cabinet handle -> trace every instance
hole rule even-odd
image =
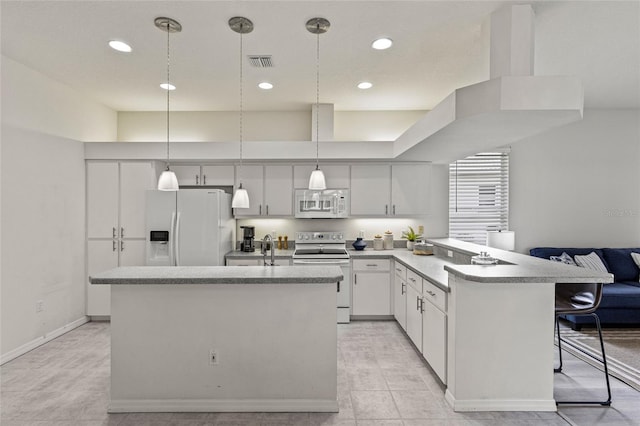
[[[392,211],[393,213],[391,214],[396,215],[396,208],[395,203],[392,207]]]
[[[196,185],[199,185],[199,177],[197,174],[195,177],[196,181]]]
[[[357,285],[357,274],[354,274],[354,285]]]
[[[401,272],[401,268],[396,268],[396,271]]]
[[[367,267],[376,267],[379,265],[375,264],[366,264]]]
[[[124,251],[124,241],[121,240],[120,243],[120,251]]]
[[[120,233],[120,237],[123,238],[124,238],[124,227],[121,227]]]
[[[385,215],[388,215],[388,205],[385,205]]]
[[[203,185],[206,185],[206,175],[203,175]]]
[[[269,207],[270,206],[266,205],[266,214],[268,217],[269,213]]]
[[[417,281],[413,278],[409,278],[409,280],[415,283]]]
[[[259,215],[262,215],[262,206],[260,203],[259,208]]]
[[[406,286],[406,284],[405,283],[401,283],[401,295],[404,295],[406,291],[405,292]]]
[[[416,298],[416,310],[420,310],[420,298],[418,295]]]
[[[427,291],[426,293],[433,297],[437,295],[435,293],[431,291]]]
[[[114,251],[115,253],[116,249],[116,240],[113,240],[112,243],[112,251]]]
[[[116,227],[113,227],[112,230],[112,236],[114,239],[117,238],[117,232]]]
[[[423,313],[424,313],[424,301],[421,297],[420,299],[420,312]]]
[[[338,281],[337,284],[337,292],[340,293],[340,281]]]

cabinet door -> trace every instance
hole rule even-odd
[[[422,320],[422,352],[424,357],[442,381],[446,384],[446,315],[434,305],[428,301],[424,301],[424,310]]]
[[[145,250],[146,240],[119,240],[120,259],[119,257],[119,266],[144,266],[146,262],[145,255]]]
[[[325,164],[320,163],[320,168],[324,171],[327,188],[332,189],[348,189],[350,186],[350,172],[349,165]],[[311,173],[316,167],[315,163],[311,164],[294,165],[294,188],[299,189],[307,189]]]
[[[284,165],[286,166],[265,166],[265,186],[263,215],[272,216],[293,216],[293,174],[292,166]]]
[[[201,173],[199,165],[171,165],[170,168],[176,175],[178,182],[180,186],[188,186],[201,185],[200,175]]]
[[[233,186],[234,182],[234,166],[230,165],[211,165],[207,166],[202,166],[202,182],[201,180],[202,185],[229,186]]]
[[[119,181],[118,162],[88,162],[86,166],[87,174],[87,229],[89,238],[114,238],[119,231],[118,226],[118,216],[119,204],[118,199]]]
[[[226,259],[226,266],[261,266],[263,262],[262,259],[250,258],[246,258],[248,259]]]
[[[390,214],[390,192],[391,188],[390,177],[390,165],[351,165],[350,193],[351,201],[351,215],[358,216],[385,216]]]
[[[422,327],[421,298],[421,294],[416,291],[412,286],[407,285],[406,290],[407,294],[406,317],[406,332],[416,347],[421,351],[422,349]]]
[[[356,272],[354,276],[352,300],[353,300],[353,315],[391,315],[390,290],[390,279],[388,273],[362,272]]]
[[[120,163],[120,228],[118,231],[120,238],[145,238],[145,222],[146,218],[145,207],[145,190],[156,189],[155,172],[151,163],[147,162]]]
[[[406,283],[403,279],[396,275],[394,281],[394,316],[396,320],[406,332],[407,306],[407,287]]]
[[[89,276],[118,267],[118,241],[114,240],[88,240],[88,263],[87,267]],[[86,314],[90,316],[106,316],[110,315],[110,285],[96,285],[90,284],[87,280],[87,310]]]
[[[241,181],[243,187],[247,190],[250,203],[250,207],[247,209],[235,209],[233,213],[237,216],[259,216],[265,213],[263,202],[263,172],[264,174],[263,166],[259,165],[244,165],[241,169],[237,168],[236,184],[234,189],[236,189]]]
[[[392,165],[392,192],[391,214],[396,216],[419,215],[423,215],[428,214],[429,210],[430,182],[430,165],[426,164],[407,164],[403,165]]]

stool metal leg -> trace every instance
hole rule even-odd
[[[556,324],[556,330],[558,341],[559,366],[560,367],[554,368],[554,372],[561,372],[562,370],[563,363],[562,358],[562,352],[561,341],[562,341],[560,333],[559,321],[559,317],[557,315],[555,320]]]

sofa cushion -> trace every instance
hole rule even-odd
[[[606,273],[609,272],[599,256],[594,252],[592,252],[587,255],[575,255],[575,262],[578,266],[597,271]]]
[[[599,308],[619,308],[630,309],[628,308],[640,309],[640,291],[638,287],[622,283],[616,282],[603,286],[603,294],[602,299],[599,305]]]
[[[552,256],[561,256],[563,252],[565,252],[572,257],[576,255],[587,255],[592,252],[595,252],[600,258],[603,262],[605,266],[610,271],[606,260],[601,249],[591,248],[566,248],[544,247],[537,247],[530,250],[530,255],[542,258],[548,259]]]
[[[629,281],[639,281],[640,270],[631,256],[632,252],[640,253],[640,248],[603,248],[602,251],[606,265],[609,271],[614,274],[616,282]]]
[[[563,252],[561,256],[550,256],[549,258],[550,260],[559,262],[575,266],[577,266],[573,258],[565,252]]]

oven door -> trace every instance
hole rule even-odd
[[[333,266],[335,265],[341,268],[343,276],[343,280],[338,283],[337,290],[337,323],[350,323],[350,308],[351,286],[350,263],[349,259],[328,259],[324,258],[312,259],[307,258],[303,259],[297,259],[293,258],[293,265],[310,265],[319,266],[324,265]]]

